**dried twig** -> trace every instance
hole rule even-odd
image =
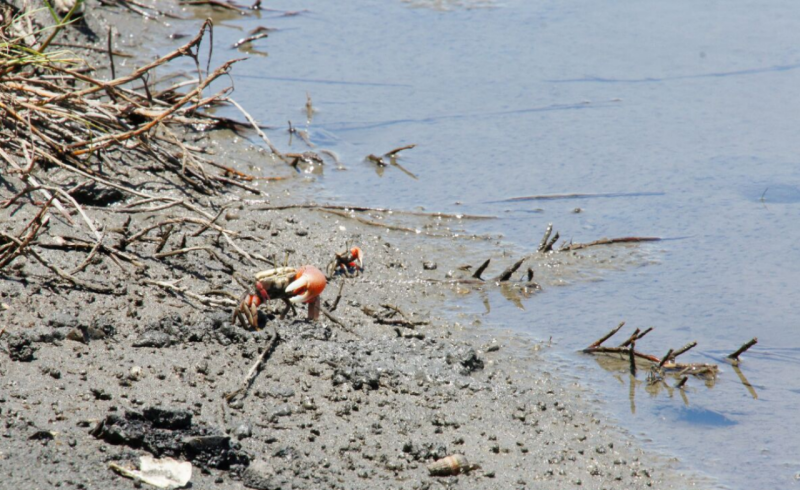
[[[217,308],[235,306],[239,303],[226,298],[217,299],[195,293],[184,287],[180,287],[177,285],[181,280],[176,280],[171,282],[144,279],[142,283],[158,286],[160,287],[195,300],[207,306]]]
[[[673,360],[677,356],[671,349],[663,359],[650,354],[643,353],[635,350],[635,343],[637,339],[645,335],[650,329],[640,334],[636,332],[620,347],[604,347],[600,345],[616,333],[623,326],[624,322],[610,332],[581,351],[588,354],[604,354],[617,355],[624,359],[628,359],[634,363],[633,359],[640,359],[652,363],[655,369],[662,371],[677,372],[681,374],[690,374],[696,376],[702,376],[715,377],[718,371],[718,366],[714,364],[694,363],[678,363]],[[680,350],[685,352],[697,344],[693,342]],[[632,373],[635,367],[631,366]]]
[[[537,250],[538,252],[543,253],[546,251],[546,247],[549,239],[552,232],[553,226],[551,222],[547,227],[545,232],[540,242],[540,244]]]
[[[757,338],[754,338],[744,344],[738,349],[734,352],[727,356],[727,359],[737,363],[739,362],[739,356],[745,352],[753,346],[758,342]]]
[[[664,195],[660,192],[643,192],[641,193],[579,193],[553,194],[522,196],[509,198],[493,202],[515,202],[537,200],[549,200],[572,199],[597,198],[626,197],[653,196]]]
[[[591,344],[590,344],[589,348],[594,348],[598,347],[607,340],[619,331],[625,324],[623,320],[618,326],[613,329],[608,333],[602,337]]]
[[[193,246],[167,252],[157,253],[152,256],[156,258],[163,258],[177,255],[186,254],[193,251],[205,251],[223,265],[223,266],[227,272],[232,273],[235,269],[231,263],[225,260],[210,246]]]
[[[383,208],[359,206],[307,203],[309,204],[293,204],[255,208],[256,210],[267,211],[276,211],[292,209],[335,210],[354,212],[374,212],[388,214],[419,216],[438,218],[457,219],[470,219],[475,220],[496,219],[496,216],[463,214],[450,214],[438,212],[431,212],[411,211]]]
[[[417,326],[428,325],[429,321],[414,321],[410,320],[395,307],[388,307],[391,305],[383,305],[384,309],[389,311],[389,313],[379,313],[366,306],[361,307],[362,312],[371,317],[379,324],[396,326],[400,326],[413,329]],[[404,317],[400,319],[392,318],[394,314],[399,312]]]
[[[671,357],[671,359],[675,359],[676,358],[680,355],[688,351],[697,345],[697,341],[692,341],[687,344],[679,349],[674,351]]]
[[[408,145],[402,146],[391,150],[383,155],[385,156],[392,157],[396,155],[400,152],[405,150],[412,149],[416,147],[416,144],[410,144]]]
[[[336,297],[329,310],[330,312],[335,311],[338,306],[340,299],[341,301],[342,293],[345,283],[345,281],[340,281],[340,286]]]
[[[244,398],[256,378],[263,368],[263,364],[269,357],[273,351],[279,340],[279,336],[277,330],[273,328],[272,330],[270,339],[263,349],[262,353],[250,369],[247,375],[241,385],[241,387],[236,390],[224,394],[223,398],[230,404],[240,395]]]
[[[526,258],[522,258],[504,270],[495,280],[498,282],[503,282],[508,281],[513,273],[517,271],[522,264]]]
[[[229,98],[230,99],[226,99],[235,106],[245,117],[251,125],[258,135],[267,145],[273,154],[282,160],[284,160],[284,156],[271,142],[264,132],[260,128],[258,124],[253,118],[239,103],[234,100]]]
[[[482,279],[481,276],[490,263],[491,259],[489,258],[478,267],[474,273],[473,272],[472,278],[477,279]]]
[[[566,244],[559,249],[559,251],[573,251],[594,246],[615,244],[620,243],[633,243],[657,241],[663,240],[659,237],[621,237],[619,238],[605,238],[587,243],[574,243]]]

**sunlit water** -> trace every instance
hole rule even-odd
[[[475,264],[486,254],[503,248],[511,259],[535,250],[548,222],[566,239],[585,243],[602,237],[657,236],[671,240],[594,249],[582,263],[568,265],[562,279],[541,260],[532,262],[544,292],[509,302],[498,290],[465,295],[448,307],[456,317],[477,313],[483,326],[517,330],[538,340],[552,339],[551,360],[565,366],[600,398],[611,415],[649,444],[731,488],[784,488],[795,484],[799,472],[800,336],[800,140],[797,136],[800,107],[800,12],[794,2],[710,1],[611,2],[605,1],[357,1],[345,2],[269,2],[269,8],[306,11],[292,17],[268,10],[246,16],[216,12],[215,60],[247,54],[251,59],[235,67],[235,98],[247,106],[257,120],[277,128],[266,132],[278,146],[288,148],[287,121],[308,133],[316,148],[335,151],[346,171],[329,163],[322,172],[305,177],[318,201],[494,215],[499,219],[465,223],[469,233],[503,234],[502,240],[475,243]],[[680,360],[719,363],[723,368],[713,387],[691,378],[685,391],[648,392],[641,372],[632,395],[626,368],[606,370],[594,358],[576,353],[624,319],[630,327],[608,343],[618,344],[636,327],[656,327],[637,347],[658,356],[695,339],[699,345]],[[400,167],[379,168],[364,158],[408,144],[418,146],[401,154]],[[740,375],[722,359],[753,336],[760,342],[743,357]],[[505,202],[508,197],[559,193],[605,194],[597,197]],[[260,25],[278,30],[238,51],[229,46]],[[264,159],[261,175],[287,174],[287,169]],[[301,153],[309,148],[295,136],[290,149]],[[316,111],[309,122],[305,108],[308,95]],[[186,12],[201,18],[213,12],[197,8]],[[449,244],[441,240],[441,254],[447,257]]]

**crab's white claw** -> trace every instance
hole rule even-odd
[[[288,285],[285,291],[290,294],[296,294],[288,300],[293,303],[308,303],[320,295],[325,288],[327,281],[325,275],[315,267],[308,265],[297,269],[297,274],[294,281]]]
[[[309,283],[309,279],[307,276],[301,275],[301,277],[288,285],[285,291],[288,293],[291,293],[299,289],[303,288],[307,288]],[[306,292],[300,295],[290,298],[289,302],[296,303],[305,301],[310,295],[306,289]]]
[[[312,296],[309,292],[306,292],[301,295],[296,296],[289,299],[290,303],[303,303],[311,299],[311,295]]]

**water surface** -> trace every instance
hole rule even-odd
[[[583,261],[548,269],[546,259],[532,262],[545,291],[510,301],[496,290],[460,297],[449,306],[454,315],[478,314],[486,327],[511,328],[537,339],[553,339],[552,359],[597,393],[609,413],[654,448],[681,459],[688,468],[708,474],[726,488],[788,488],[800,470],[800,444],[794,430],[798,425],[800,345],[800,138],[796,137],[800,101],[800,12],[794,2],[708,1],[611,2],[599,1],[414,2],[357,0],[349,2],[269,2],[270,9],[309,10],[289,17],[275,10],[217,20],[215,57],[252,56],[235,70],[235,98],[247,105],[258,120],[277,128],[267,133],[281,148],[288,144],[287,121],[307,132],[317,148],[335,151],[346,171],[331,165],[310,177],[317,200],[399,208],[496,215],[500,219],[467,223],[469,233],[502,234],[503,239],[475,243],[475,263],[482,253],[507,252],[509,259],[534,250],[548,222],[566,239],[581,242],[616,236],[660,236],[671,240],[591,251]],[[699,343],[683,361],[721,363],[723,372],[712,386],[691,378],[685,390],[647,391],[643,375],[632,381],[623,368],[606,368],[594,359],[575,353],[624,319],[632,327],[656,327],[638,347],[659,356],[694,339]],[[401,154],[402,167],[378,168],[364,157],[409,144],[418,146]],[[723,357],[754,336],[760,343],[746,354],[739,373],[723,362]],[[268,37],[240,50],[226,48],[258,25],[277,29]],[[503,201],[509,197],[575,193],[601,195],[559,199]],[[287,171],[266,160],[258,170],[265,175]],[[309,95],[316,110],[310,122],[304,109]],[[296,137],[290,149],[301,152],[309,149]],[[442,258],[450,252],[442,241]],[[192,10],[200,18],[210,12]]]

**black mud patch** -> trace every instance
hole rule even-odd
[[[232,471],[239,473],[249,465],[250,459],[231,438],[215,428],[202,424],[193,423],[191,412],[150,407],[141,412],[127,411],[124,416],[109,415],[91,430],[91,435],[114,445],[124,445],[136,449],[143,449],[158,457],[166,456],[185,459],[202,468],[213,468]]]

